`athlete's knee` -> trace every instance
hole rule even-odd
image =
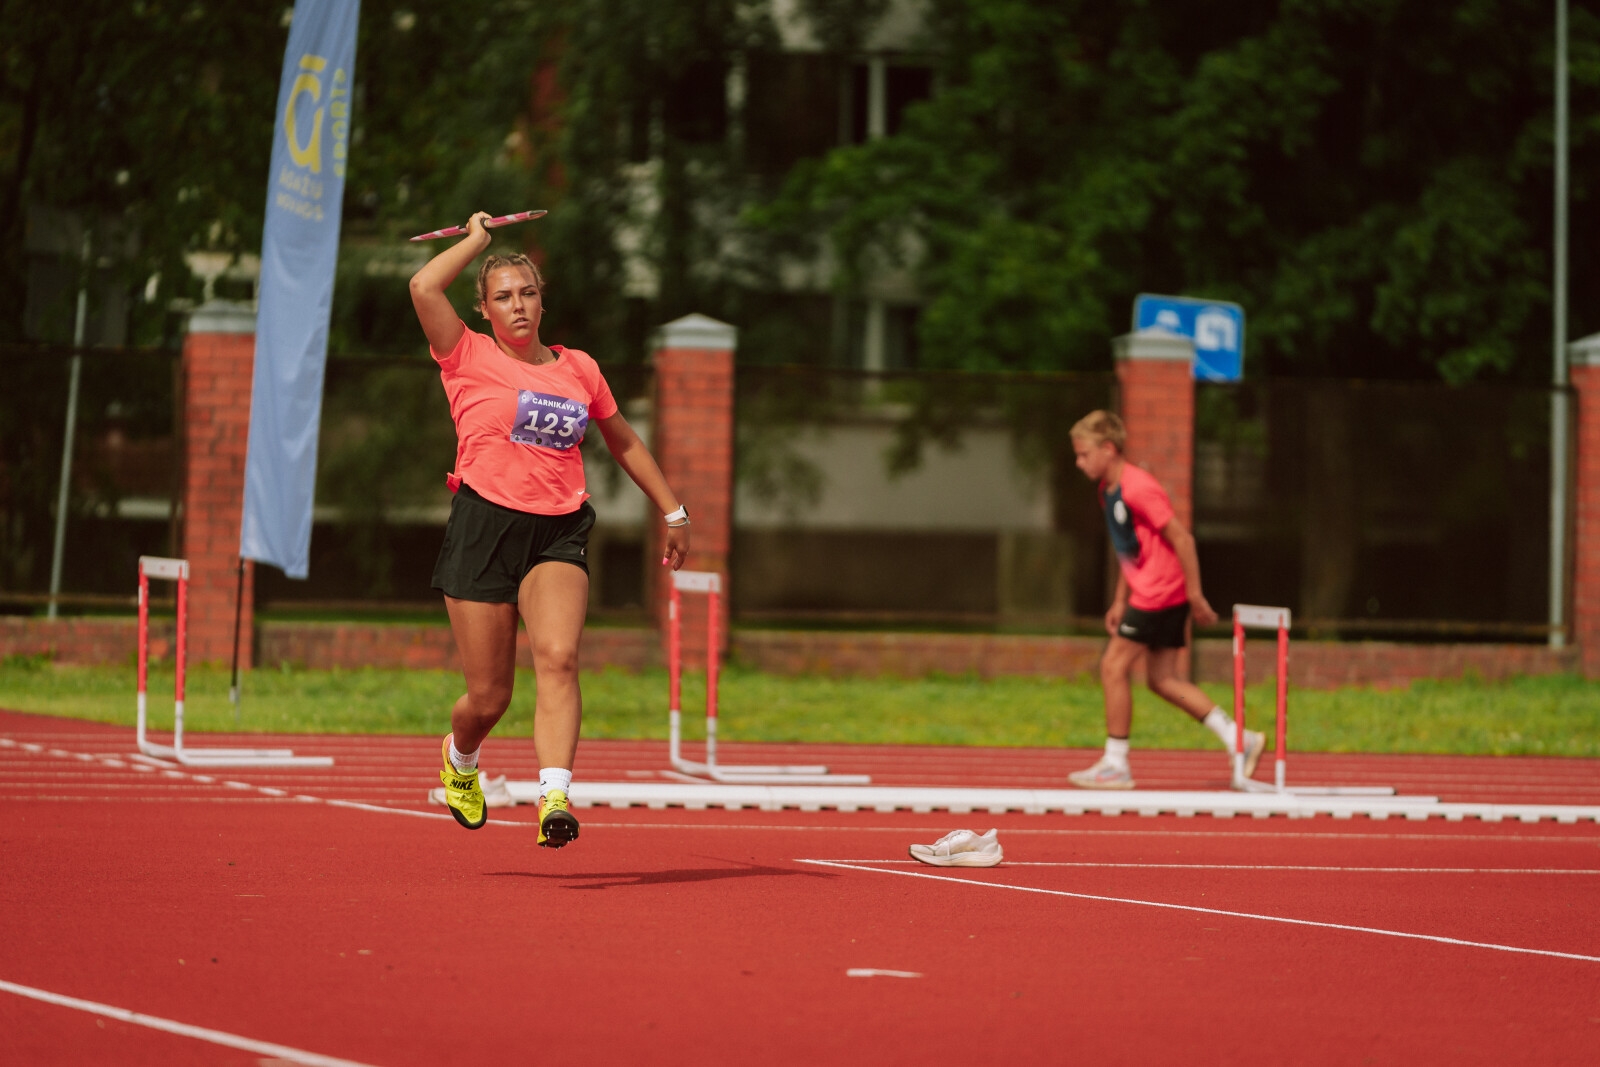
[[[467,704],[469,712],[477,717],[497,718],[505,712],[512,700],[513,686],[509,681],[497,681],[468,685]]]
[[[577,674],[579,662],[579,650],[576,642],[558,641],[541,641],[534,644],[533,653],[536,672],[540,674]]]

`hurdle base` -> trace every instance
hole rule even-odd
[[[674,768],[682,774],[704,780],[725,784],[764,785],[861,785],[870,784],[871,776],[830,773],[825,766],[733,765],[708,764],[679,759],[673,761]]]
[[[182,705],[175,709],[176,730],[173,745],[165,745],[147,740],[145,694],[141,692],[138,696],[135,739],[138,753],[135,757],[170,766],[174,764],[199,768],[244,767],[331,767],[335,760],[329,756],[295,756],[292,749],[190,748],[182,743]]]
[[[1397,797],[1396,788],[1386,786],[1289,786],[1263,782],[1235,776],[1230,787],[1233,791],[1246,793],[1302,796]]]
[[[271,768],[288,767],[331,767],[334,763],[333,757],[321,756],[296,756],[291,749],[178,749],[173,746],[146,743],[140,746],[140,753],[136,758],[149,762],[200,768],[247,767]]]
[[[669,763],[673,769],[681,774],[725,784],[767,785],[863,785],[872,782],[869,775],[845,775],[830,773],[826,765],[743,765],[718,763],[714,757],[714,744],[707,744],[707,760],[697,761],[684,758],[681,753],[681,713],[675,709],[669,711]],[[708,736],[714,736],[715,728],[708,719]]]

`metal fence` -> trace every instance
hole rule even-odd
[[[904,626],[1046,631],[1095,628],[1114,576],[1094,490],[1075,468],[1068,430],[1083,413],[1115,402],[1112,375],[981,375],[748,366],[737,371],[732,612],[743,625]],[[1289,380],[1197,387],[1193,520],[1211,601],[1286,604],[1323,633],[1540,639],[1546,634],[1550,392],[1543,388]],[[258,606],[265,612],[439,611],[429,580],[450,498],[443,477],[453,464],[454,434],[433,362],[422,356],[388,359],[331,358],[327,369],[310,580],[297,583],[266,567],[258,575]],[[128,601],[136,555],[176,553],[182,526],[176,353],[119,351],[86,355],[66,549],[66,605],[85,608]],[[15,348],[6,352],[9,388],[0,398],[0,611],[40,611],[47,586],[67,379],[65,351]],[[647,507],[593,433],[584,448],[599,521],[591,551],[595,613],[620,620],[645,619]],[[605,367],[616,397],[648,440],[652,375],[646,364]]]
[[[1537,638],[1547,636],[1551,394],[1549,388],[1502,385],[1452,387],[1437,383],[1284,380],[1267,383],[1198,386],[1196,399],[1195,522],[1207,587],[1233,601],[1292,605],[1309,630],[1401,635],[1419,633]]]
[[[927,624],[1054,629],[1068,627],[1101,608],[1106,572],[1105,534],[1092,488],[1075,468],[1069,430],[1080,414],[1110,404],[1115,380],[1109,375],[985,375],[921,373],[876,374],[819,368],[749,368],[738,371],[736,394],[736,488],[732,594],[734,617],[747,621],[888,625]]]
[[[131,602],[138,554],[170,554],[178,542],[170,504],[179,486],[176,355],[168,350],[110,349],[84,352],[66,541],[64,587],[78,606]],[[0,391],[0,611],[41,611],[49,586],[56,501],[60,477],[71,349],[44,346],[5,346],[0,352],[6,371],[6,388]]]

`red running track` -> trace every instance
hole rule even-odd
[[[293,748],[340,759],[333,770],[193,772],[134,769],[130,730],[0,713],[0,982],[0,1063],[316,1063],[315,1055],[364,1064],[860,1063],[1594,1063],[1600,1033],[1600,828],[1580,826],[1037,816],[996,816],[1008,863],[988,871],[944,871],[905,863],[905,846],[960,826],[949,815],[585,810],[581,840],[561,852],[534,848],[528,808],[494,812],[490,826],[471,834],[422,802],[437,756],[436,739],[291,738]],[[840,748],[821,756],[841,768],[919,773],[916,784],[1032,781],[1072,767],[1080,753]],[[1410,792],[1408,774],[1481,790],[1503,773],[1519,800],[1581,802],[1570,790],[1597,791],[1594,762],[1437,760],[1398,757],[1374,762]],[[654,773],[662,745],[585,743],[580,779]],[[207,1039],[180,1036],[18,994],[41,990],[208,1029]],[[1145,754],[1145,764],[1189,788],[1210,771],[1192,754]],[[525,743],[494,742],[492,771],[531,777]],[[273,1056],[220,1043],[241,1038],[285,1047]],[[1344,781],[1368,762],[1324,757]],[[921,975],[849,977],[862,967]],[[776,749],[733,745],[742,761]]]

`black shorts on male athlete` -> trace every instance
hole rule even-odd
[[[1126,608],[1117,632],[1119,636],[1144,645],[1153,650],[1185,648],[1187,644],[1187,624],[1190,612],[1190,604],[1185,603],[1171,607],[1157,610],[1145,610],[1132,607]]]

